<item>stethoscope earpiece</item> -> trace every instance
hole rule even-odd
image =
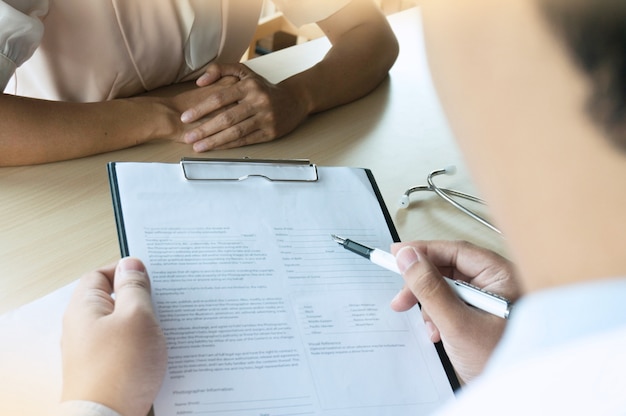
[[[405,209],[408,207],[410,202],[409,195],[405,193],[400,199],[399,202],[399,208],[404,209]]]

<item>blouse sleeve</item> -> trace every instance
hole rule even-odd
[[[326,19],[347,5],[352,0],[272,0],[275,5],[281,10],[287,19],[295,25],[299,27],[309,23],[314,23]]]
[[[0,0],[0,92],[2,92],[15,71],[23,62],[30,58],[40,43],[43,32],[43,25],[40,19],[48,12],[48,0]]]
[[[80,401],[77,400],[62,402],[56,409],[54,416],[121,416],[120,414],[105,406],[97,403],[86,401]]]

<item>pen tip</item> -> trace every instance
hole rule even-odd
[[[345,241],[345,239],[337,235],[333,234],[331,234],[332,239],[336,242],[340,244],[343,244]]]

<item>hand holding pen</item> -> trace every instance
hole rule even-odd
[[[443,279],[452,289],[458,296],[462,300],[467,304],[502,318],[508,319],[512,304],[509,300],[497,294],[471,284],[466,281],[457,279],[447,278]],[[392,254],[376,248],[372,248],[352,240],[337,236],[338,235],[331,235],[334,241],[341,245],[346,249],[354,253],[366,258],[375,264],[396,273],[401,274],[395,256]]]
[[[408,310],[420,302],[427,331],[433,342],[442,342],[460,378],[466,382],[481,372],[487,360],[500,338],[505,326],[510,304],[504,297],[512,302],[520,297],[520,291],[514,278],[512,263],[495,253],[465,242],[455,241],[427,241],[407,243],[397,243],[392,246],[392,254],[334,235],[334,240],[348,250],[352,251],[389,270],[401,273],[405,281],[405,286],[392,301],[391,307],[399,312]],[[488,292],[495,292],[502,296],[493,296]],[[474,290],[481,292],[476,298]]]
[[[484,366],[500,338],[507,321],[468,305],[459,298],[444,280],[443,275],[468,282],[475,286],[497,293],[512,301],[516,300],[522,295],[514,276],[514,268],[512,263],[495,253],[465,242],[455,241],[429,241],[427,242],[399,243],[392,246],[392,252],[396,257],[397,263],[405,281],[405,287],[396,295],[391,305],[395,311],[404,311],[413,307],[419,300],[427,329],[433,342],[442,341],[448,355],[460,378],[466,382],[482,372]]]

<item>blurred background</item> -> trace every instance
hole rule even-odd
[[[314,39],[323,36],[321,30],[314,24],[306,25],[300,28],[296,27],[286,20],[270,0],[264,0],[264,4],[258,27],[256,32],[245,55],[243,56],[242,61]],[[416,6],[419,0],[374,0],[379,6],[385,15],[389,15]]]

